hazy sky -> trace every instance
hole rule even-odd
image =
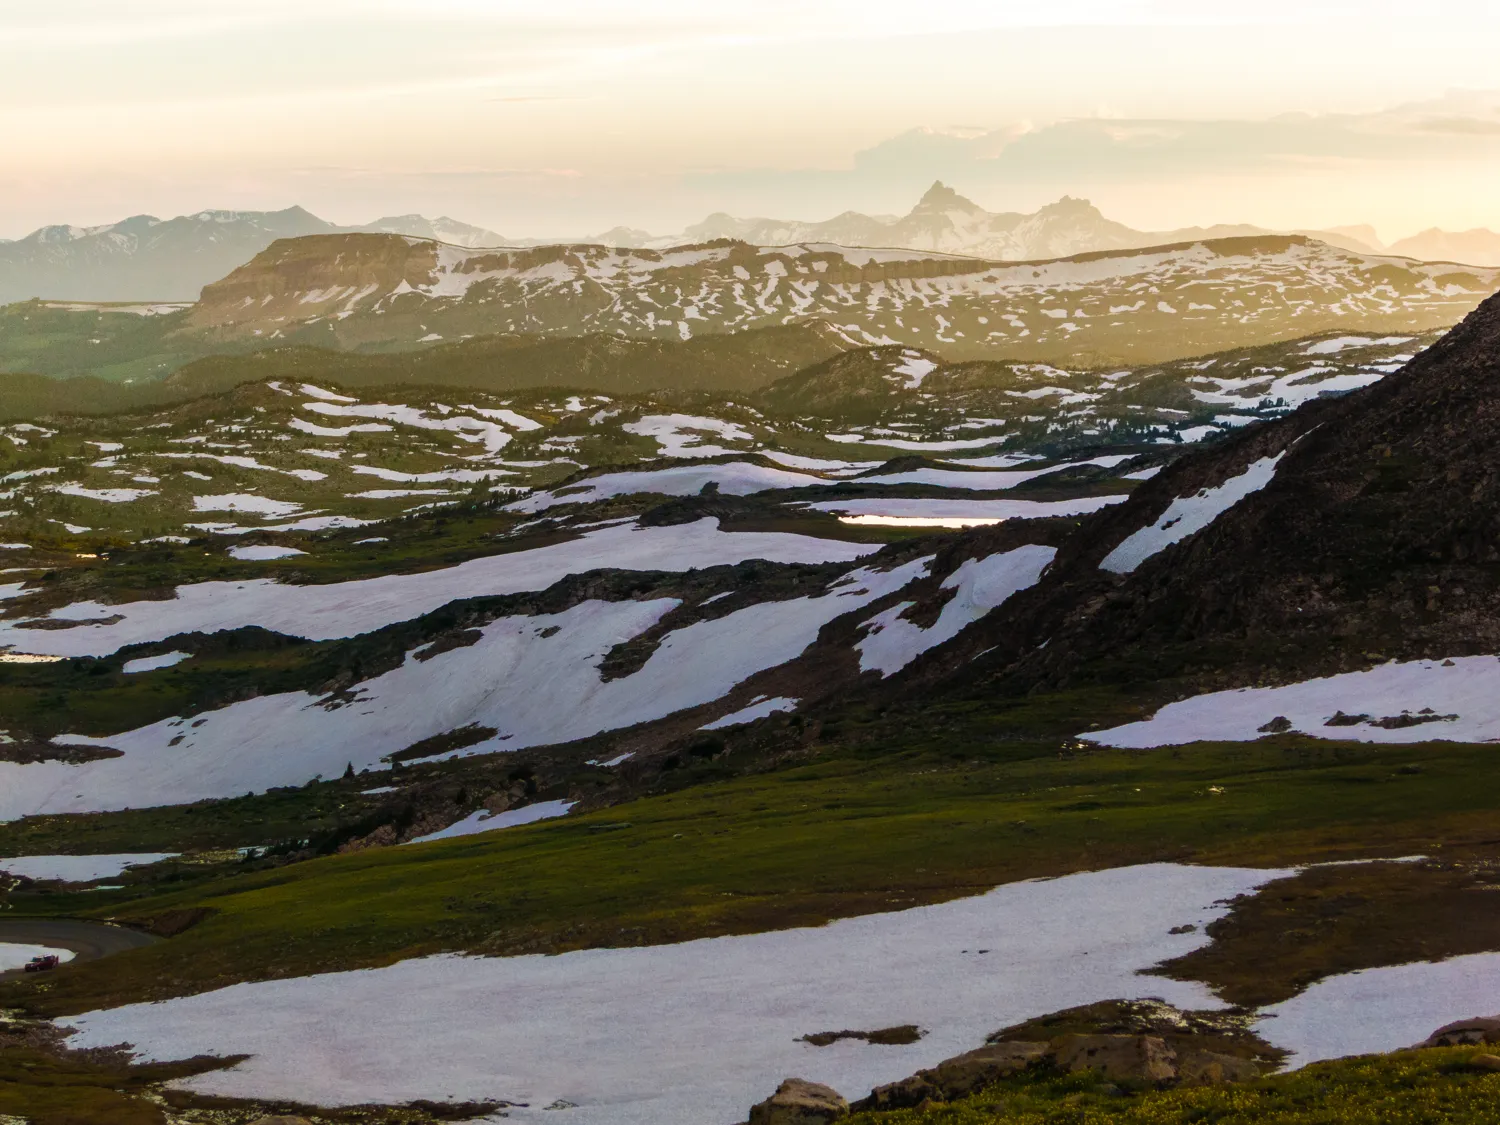
[[[845,209],[900,212],[938,175],[991,209],[1031,209],[1064,193],[1089,196],[1113,217],[1148,229],[1223,221],[1294,227],[1373,222],[1390,239],[1430,225],[1500,227],[1500,92],[1500,5],[1480,0],[1256,0],[909,0],[4,0],[0,13],[0,237],[16,237],[45,222],[100,223],[141,212],[168,215],[210,207],[269,209],[299,203],[327,218],[351,223],[398,212],[446,213],[515,236],[592,233],[620,223],[670,233],[714,210],[819,219]]]

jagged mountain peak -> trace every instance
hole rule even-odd
[[[983,213],[984,209],[972,201],[961,195],[957,191],[938,180],[927,190],[910,213],[911,216],[952,211],[956,210],[961,211]]]

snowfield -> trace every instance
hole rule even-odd
[[[872,516],[927,519],[957,519],[998,522],[1008,519],[1029,519],[1086,514],[1128,499],[1126,494],[1077,498],[1050,502],[998,499],[986,500],[907,498],[855,498],[811,503],[806,506],[813,510],[833,512],[851,516]]]
[[[715,484],[721,494],[741,496],[763,491],[830,484],[821,477],[744,462],[731,462],[722,464],[677,466],[653,471],[635,471],[601,474],[549,492],[542,492],[508,505],[509,510],[531,513],[539,512],[558,505],[588,502],[616,496],[647,493],[675,496],[698,495],[707,484]]]
[[[73,855],[63,856],[31,856],[0,859],[0,870],[13,876],[42,880],[58,879],[71,882],[88,882],[120,875],[129,867],[142,866],[175,857],[175,853],[136,853],[130,854]]]
[[[1386,743],[1412,743],[1430,741],[1480,742],[1500,740],[1500,660],[1493,656],[1469,656],[1440,661],[1391,662],[1371,669],[1270,688],[1247,688],[1212,693],[1169,704],[1147,720],[1079,736],[1103,745],[1125,748],[1146,748],[1202,741],[1250,741],[1271,733],[1294,731],[1323,738]]]
[[[700,730],[716,730],[754,722],[775,713],[794,711],[800,700],[786,697],[756,699],[747,706],[702,726]]]
[[[1273,457],[1263,458],[1253,463],[1242,473],[1216,486],[1203,489],[1193,496],[1175,499],[1164,513],[1152,524],[1133,533],[1112,550],[1100,563],[1101,568],[1119,574],[1130,573],[1155,554],[1209,526],[1217,517],[1251,494],[1264,488],[1271,480],[1284,452]]]
[[[94,602],[76,603],[52,612],[48,622],[79,621],[74,628],[29,629],[14,619],[0,622],[0,643],[22,651],[61,656],[106,655],[126,645],[161,640],[182,632],[227,630],[252,625],[310,639],[348,637],[423,615],[454,599],[546,589],[564,576],[604,568],[676,572],[755,559],[786,563],[849,562],[878,550],[877,545],[850,543],[785,533],[720,532],[717,519],[709,518],[689,524],[649,529],[622,524],[593,531],[575,540],[540,548],[485,557],[440,570],[322,585],[298,586],[262,579],[239,582],[207,582],[177,587],[175,599],[106,605]],[[109,624],[85,624],[117,616],[123,620]]]
[[[1460,1019],[1493,1016],[1500,1008],[1500,953],[1459,956],[1440,962],[1423,962],[1373,968],[1320,980],[1289,1001],[1264,1009],[1254,1030],[1292,1052],[1288,1065],[1293,1068],[1324,1059],[1404,1049],[1424,1040],[1437,1028]]]
[[[957,636],[961,631],[1006,601],[1014,594],[1035,584],[1056,554],[1056,548],[1030,545],[1010,551],[964,562],[941,582],[942,589],[956,591],[941,608],[937,622],[925,629],[901,616],[914,602],[903,602],[865,621],[866,635],[858,644],[861,670],[879,670],[883,679],[900,670],[924,652]]]
[[[439,831],[409,840],[406,844],[416,844],[471,835],[533,823],[566,815],[574,803],[562,799],[535,803],[500,813],[491,813],[483,809],[478,810],[461,820]]]
[[[851,1098],[977,1046],[998,1027],[1066,1007],[1110,998],[1156,996],[1190,1009],[1219,1006],[1205,987],[1141,974],[1151,966],[1204,944],[1203,925],[1225,913],[1224,902],[1286,872],[1157,864],[1007,885],[979,896],[927,907],[841,920],[825,926],[651,947],[490,959],[443,955],[375,969],[235,986],[206,994],[73,1017],[79,1048],[130,1041],[145,1059],[176,1059],[203,1053],[253,1055],[246,1063],[183,1083],[206,1094],[286,1098],[322,1104],[492,1098],[527,1104],[507,1111],[510,1121],[552,1124],[548,1105],[571,1101],[566,1120],[580,1125],[728,1125],[791,1074],[830,1084]],[[796,1040],[819,1031],[881,1028],[910,1023],[926,1028],[926,1038],[907,1046],[873,1046],[853,1040],[819,1048]],[[1169,934],[1188,924],[1198,932]]]
[[[348,694],[320,697],[302,691],[257,697],[198,715],[190,724],[180,716],[103,738],[61,734],[55,742],[76,745],[108,745],[124,755],[76,765],[53,761],[22,764],[0,762],[0,821],[38,813],[102,811],[226,797],[338,774],[347,766],[379,768],[383,757],[426,738],[474,724],[495,729],[495,736],[452,754],[490,753],[572,740],[656,719],[721,698],[750,676],[794,659],[816,640],[822,625],[907,585],[927,572],[928,558],[886,571],[855,569],[818,596],[763,603],[671,631],[637,672],[604,682],[597,665],[615,645],[643,633],[679,604],[675,599],[613,602],[587,601],[557,614],[503,617],[482,628],[480,641],[426,658],[409,653],[402,666],[354,686]]]

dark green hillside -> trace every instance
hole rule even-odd
[[[847,345],[822,323],[809,322],[681,341],[630,338],[600,334],[552,338],[513,334],[481,337],[417,351],[374,353],[342,352],[307,346],[265,350],[244,355],[210,356],[188,364],[167,379],[166,386],[184,397],[215,393],[242,383],[272,378],[330,381],[348,387],[419,385],[460,387],[502,392],[534,388],[585,390],[624,395],[657,389],[747,393],[755,391],[795,371],[840,353]]]

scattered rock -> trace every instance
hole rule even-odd
[[[1332,727],[1347,727],[1369,722],[1371,717],[1367,714],[1360,714],[1350,715],[1338,710],[1335,715],[1325,721],[1325,726]]]
[[[1258,728],[1259,733],[1279,734],[1291,730],[1293,725],[1286,716],[1277,716]]]
[[[1401,729],[1436,722],[1456,722],[1459,718],[1458,714],[1440,715],[1434,713],[1424,713],[1412,714],[1404,711],[1401,715],[1383,717],[1370,722],[1371,726],[1386,729]],[[1430,712],[1430,708],[1424,711]]]
[[[827,1046],[842,1040],[861,1040],[867,1043],[877,1045],[905,1045],[918,1042],[926,1033],[916,1025],[909,1024],[870,1031],[845,1030],[834,1032],[813,1033],[800,1037],[799,1041],[820,1047]]]
[[[789,1078],[781,1083],[774,1096],[750,1109],[749,1125],[814,1125],[839,1119],[849,1115],[849,1103],[831,1087],[796,1078]]]
[[[1160,1083],[1173,1081],[1178,1075],[1176,1052],[1159,1036],[1105,1035],[1065,1035],[1057,1044],[1053,1053],[1057,1065],[1068,1073],[1093,1070],[1112,1080]]]
[[[1418,1048],[1425,1048],[1500,1043],[1500,1016],[1456,1021],[1438,1029],[1426,1040],[1419,1044]]]
[[[1196,932],[1198,928],[1195,924],[1184,924],[1172,927],[1168,931],[1169,935],[1178,935]]]

